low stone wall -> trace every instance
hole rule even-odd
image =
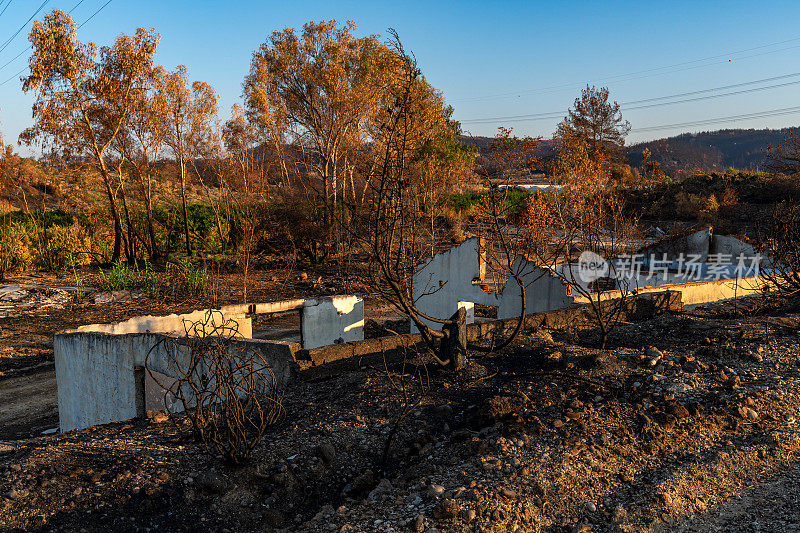
[[[640,295],[653,294],[665,291],[681,292],[681,299],[684,306],[695,306],[708,303],[728,300],[736,298],[759,295],[771,289],[772,284],[765,276],[755,276],[736,279],[703,280],[686,283],[666,283],[659,285],[636,287],[636,293]],[[603,294],[603,298],[611,300],[619,297],[619,291],[609,291]],[[584,296],[579,296],[574,299],[579,304],[586,304],[589,300]]]
[[[297,352],[298,363],[305,368],[321,365],[344,359],[367,356],[388,352],[404,346],[408,348],[422,347],[425,343],[420,333],[412,333],[364,340],[359,342],[345,343],[313,349],[302,349]],[[625,321],[644,320],[665,312],[679,312],[683,310],[680,291],[662,291],[634,296],[627,299],[618,319]],[[565,329],[585,327],[592,324],[594,320],[591,307],[583,305],[576,305],[567,308],[527,315],[523,327],[528,328],[539,327],[551,329]],[[518,324],[518,318],[500,320],[467,325],[467,337],[469,342],[478,342],[498,334],[510,334]],[[601,303],[601,312],[607,313],[617,309],[618,302],[612,300]]]

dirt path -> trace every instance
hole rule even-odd
[[[0,440],[10,440],[38,435],[44,430],[57,427],[58,423],[58,414],[55,369],[51,366],[29,374],[0,380]]]

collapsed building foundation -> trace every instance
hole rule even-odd
[[[750,263],[743,268],[737,261],[737,257],[759,257],[753,245],[742,238],[713,234],[712,227],[697,232],[665,239],[642,249],[631,257],[638,257],[640,262],[625,269],[618,259],[611,261],[610,289],[603,292],[602,299],[612,299],[631,294],[638,294],[668,290],[681,292],[682,304],[692,306],[762,293],[770,288],[769,280],[759,275],[758,268],[767,269],[771,267],[768,258],[760,258],[761,263],[754,269]],[[425,315],[443,320],[449,319],[461,306],[467,309],[468,323],[474,323],[474,304],[497,307],[497,319],[505,319],[519,316],[523,308],[518,283],[511,276],[499,292],[486,291],[486,258],[484,245],[480,238],[474,237],[430,258],[417,267],[412,288],[416,307]],[[515,259],[512,269],[525,286],[525,313],[529,314],[567,308],[576,304],[588,304],[595,280],[582,279],[578,272],[581,266],[578,262],[541,266],[521,255]],[[660,275],[652,276],[652,258],[658,258]],[[438,329],[442,324],[423,319],[428,326]],[[691,265],[693,276],[686,276],[687,264]],[[416,331],[412,320],[412,332]]]
[[[205,310],[181,315],[136,317],[120,323],[88,325],[55,334],[54,347],[60,428],[65,431],[142,416],[147,407],[164,408],[164,403],[158,404],[160,392],[151,390],[153,383],[144,367],[147,359],[148,369],[168,379],[178,378],[173,359],[166,355],[161,341],[167,337],[183,337],[189,334],[204,334],[195,327],[201,323],[203,328],[212,328],[225,324],[235,324],[235,335],[230,341],[230,351],[241,353],[258,353],[260,358],[268,363],[279,387],[285,386],[297,372],[298,366],[294,356],[297,352],[337,343],[363,340],[364,312],[363,299],[358,296],[335,296],[331,297],[225,306],[215,310]],[[301,343],[252,338],[252,316],[262,314],[294,312],[301,314]],[[190,354],[178,354],[184,359]]]
[[[208,316],[210,309],[182,315],[139,317],[115,324],[90,325],[56,334],[54,342],[60,424],[62,432],[142,416],[147,409],[175,409],[148,376],[150,371],[167,380],[176,378],[173,358],[164,353],[162,339],[185,336],[192,326]],[[349,295],[320,298],[225,306],[213,311],[215,321],[236,323],[236,336],[228,341],[231,353],[256,353],[271,369],[278,387],[284,387],[303,369],[345,359],[383,353],[402,346],[418,346],[424,341],[413,325],[409,334],[364,340],[364,303],[361,297]],[[474,238],[434,256],[418,267],[412,289],[417,308],[430,317],[446,319],[462,306],[468,310],[467,339],[472,342],[513,331],[523,310],[522,294],[514,279],[499,292],[489,292],[485,286],[486,262],[481,240]],[[610,290],[604,296],[609,299],[633,295],[624,305],[621,320],[645,319],[665,311],[681,311],[684,305],[695,305],[758,293],[769,288],[767,282],[760,277],[705,279],[688,283],[675,283],[676,277],[667,275],[662,283],[638,280],[632,293]],[[569,327],[592,321],[586,296],[575,296],[570,280],[572,264],[546,268],[518,256],[512,268],[525,286],[524,320],[526,327]],[[688,251],[707,259],[718,250],[753,252],[752,245],[734,238],[713,237],[710,230],[650,246],[644,251],[660,254],[668,269],[676,254]],[[254,315],[295,312],[301,316],[300,342],[254,339],[252,325]],[[475,323],[473,310],[475,303],[497,307],[497,320]],[[440,325],[432,321],[430,325],[438,329]]]

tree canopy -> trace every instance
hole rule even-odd
[[[567,117],[558,125],[555,138],[563,142],[581,142],[586,144],[586,148],[596,162],[602,160],[612,163],[619,163],[626,136],[630,130],[630,124],[623,119],[619,104],[615,101],[609,101],[609,90],[605,87],[598,89],[594,86],[587,86],[582,91],[581,96],[575,99],[573,106],[568,112]]]

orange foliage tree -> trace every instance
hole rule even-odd
[[[208,154],[208,150],[216,144],[215,120],[217,115],[217,95],[209,84],[199,81],[189,83],[187,68],[180,64],[175,72],[166,74],[158,86],[158,94],[154,97],[165,109],[160,115],[165,119],[164,140],[179,165],[182,209],[183,213],[186,255],[191,256],[192,250],[186,194],[187,163]]]
[[[134,102],[137,91],[146,84],[146,80],[153,67],[152,60],[159,38],[153,30],[137,29],[134,36],[119,35],[113,46],[98,48],[94,43],[83,43],[77,40],[74,20],[66,13],[56,8],[41,21],[34,22],[29,37],[33,50],[29,63],[30,74],[23,78],[23,91],[36,93],[36,100],[33,106],[34,125],[20,135],[21,142],[31,145],[38,140],[45,146],[59,149],[62,153],[93,161],[103,180],[114,224],[114,244],[112,261],[120,258],[123,235],[120,213],[108,161],[108,149],[116,138]]]
[[[313,260],[323,259],[348,232],[347,228],[336,226],[352,224],[352,207],[365,202],[371,190],[370,180],[380,173],[375,164],[387,152],[385,126],[396,112],[393,89],[404,80],[405,59],[392,46],[382,43],[377,36],[356,37],[352,21],[342,25],[332,20],[307,23],[299,33],[290,28],[274,32],[253,55],[250,72],[244,82],[245,109],[248,117],[261,130],[265,143],[271,146],[282,162],[280,168],[286,182],[293,180],[306,195],[304,201],[313,208],[321,242]],[[436,148],[446,136],[437,133],[456,130],[442,97],[421,75],[410,81],[407,112],[415,117],[412,127],[402,133],[406,142],[398,154],[406,163],[419,162],[418,173],[406,172],[409,187],[416,180],[421,187],[427,187],[433,167],[443,159]]]

